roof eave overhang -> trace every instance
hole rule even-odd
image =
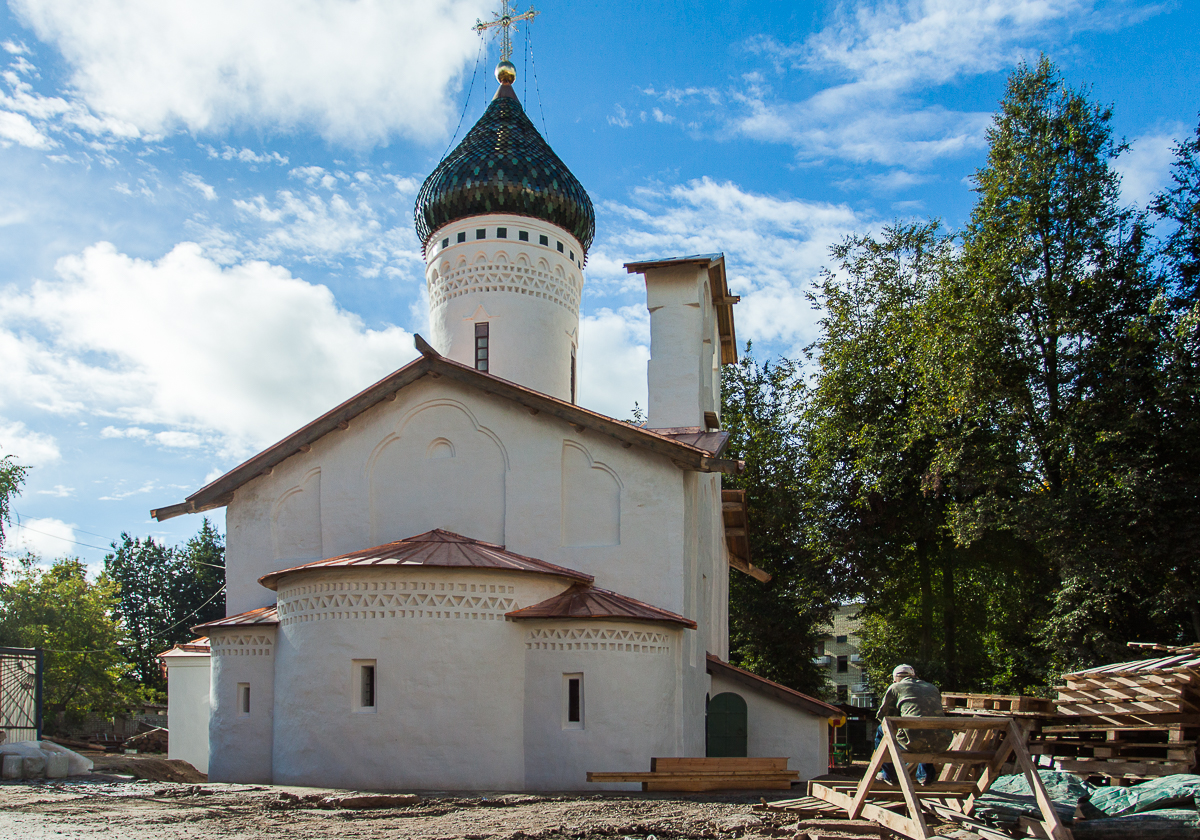
[[[713,303],[716,308],[719,335],[721,346],[721,364],[732,364],[737,362],[737,346],[734,315],[732,307],[740,301],[740,296],[729,295],[724,254],[719,253],[627,263],[623,265],[627,272],[645,274],[648,270],[681,265],[696,265],[706,269],[709,277],[709,285]]]
[[[710,653],[706,656],[707,672],[711,675],[724,677],[757,692],[798,708],[819,717],[842,717],[842,711],[833,706],[800,693],[767,679],[743,670],[720,659]]]
[[[562,571],[533,569],[507,568],[496,566],[413,564],[369,564],[323,565],[319,562],[268,573],[258,579],[259,584],[272,591],[277,591],[279,583],[285,576],[311,574],[322,572],[344,573],[383,569],[401,569],[407,572],[416,569],[435,569],[439,571],[462,571],[476,573],[498,573],[531,575],[560,578],[573,584],[578,583],[590,584],[595,581],[592,575],[563,568]]]
[[[522,405],[534,415],[544,413],[565,421],[579,431],[589,430],[616,440],[627,448],[635,446],[666,457],[683,470],[737,474],[744,469],[744,462],[716,457],[704,449],[665,439],[654,433],[559,400],[447,359],[436,352],[418,335],[414,338],[422,357],[406,365],[194,493],[182,503],[152,510],[150,515],[160,522],[180,515],[201,512],[228,505],[237,489],[262,475],[269,475],[276,466],[297,453],[304,452],[325,435],[348,428],[350,421],[373,406],[395,398],[400,390],[425,376],[446,378]]]

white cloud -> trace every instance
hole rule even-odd
[[[599,208],[606,218],[602,229],[608,231],[589,257],[589,284],[594,282],[593,293],[602,294],[611,287],[627,293],[632,287],[619,263],[627,261],[721,251],[726,254],[730,291],[743,296],[735,311],[739,344],[747,339],[780,343],[779,351],[793,354],[814,336],[815,315],[803,293],[828,260],[828,248],[852,232],[868,232],[873,221],[845,205],[767,196],[746,191],[735,184],[705,178],[672,187],[644,188],[636,191],[630,204],[606,203]],[[619,261],[608,254],[621,254]]]
[[[253,164],[274,163],[280,165],[287,165],[289,158],[276,151],[258,153],[248,148],[244,147],[239,150],[226,145],[220,151],[209,145],[200,144],[206,150],[210,158],[218,158],[228,161],[235,160],[239,162]]]
[[[145,440],[150,438],[153,433],[146,429],[134,426],[123,429],[118,429],[113,426],[107,426],[101,430],[100,434],[102,438],[123,438],[140,439]]]
[[[1145,207],[1155,195],[1170,183],[1170,168],[1175,159],[1174,148],[1180,137],[1186,136],[1186,129],[1181,125],[1176,125],[1172,134],[1160,133],[1141,136],[1131,141],[1129,150],[1116,159],[1114,167],[1121,177],[1121,196],[1125,203]]]
[[[46,495],[58,498],[67,498],[73,496],[75,492],[75,488],[57,484],[50,490],[40,490],[36,492],[40,495]]]
[[[36,282],[27,293],[8,292],[0,301],[0,367],[7,373],[0,383],[0,404],[19,404],[61,414],[89,411],[120,419],[139,430],[107,427],[102,436],[143,438],[144,425],[166,427],[152,438],[161,446],[197,445],[198,438],[166,433],[189,433],[236,456],[274,441],[416,356],[409,333],[399,328],[367,329],[358,316],[340,309],[327,287],[310,284],[266,262],[247,262],[223,267],[204,255],[196,243],[181,243],[158,261],[133,259],[104,242],[57,262],[58,279]]]
[[[188,172],[184,172],[181,177],[184,184],[200,193],[207,200],[212,201],[217,199],[217,195],[215,189],[196,174]]]
[[[649,342],[649,315],[644,304],[623,307],[617,312],[605,307],[580,318],[579,365],[579,401],[581,405],[620,419],[630,418],[635,401],[645,410],[647,403],[647,362],[650,357]]]
[[[0,142],[4,145],[15,143],[29,148],[40,149],[48,149],[55,145],[53,141],[39,130],[28,118],[22,115],[8,111],[0,111]]]
[[[54,558],[77,554],[75,527],[56,518],[34,518],[22,520],[6,530],[5,553],[23,554],[29,552],[43,558]]]
[[[109,494],[99,497],[99,501],[120,501],[133,496],[152,492],[157,489],[157,482],[154,480],[148,480],[136,489],[130,490],[114,490]],[[123,486],[124,482],[120,482],[119,486]]]
[[[375,144],[397,134],[424,141],[443,135],[457,110],[452,100],[464,69],[476,54],[476,37],[469,29],[482,8],[469,0],[397,0],[393,2],[314,0],[310,2],[215,0],[200,5],[164,3],[159,0],[11,0],[10,9],[45,42],[55,45],[73,69],[71,85],[95,113],[137,126],[142,132],[159,133],[180,126],[199,133],[239,124],[259,126],[311,125],[330,140]]]
[[[7,422],[0,418],[0,456],[13,455],[15,462],[23,466],[38,467],[58,461],[62,456],[56,440],[53,436],[29,430],[24,423],[19,421]]]
[[[361,197],[354,205],[336,193],[327,199],[315,194],[299,195],[289,190],[282,190],[277,194],[275,204],[260,195],[249,201],[234,200],[234,206],[248,216],[273,226],[258,242],[255,252],[258,256],[274,257],[286,251],[304,255],[328,257],[345,254],[358,254],[366,247],[376,244],[382,227],[372,207]]]

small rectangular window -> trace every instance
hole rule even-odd
[[[363,707],[369,707],[373,708],[375,705],[375,666],[371,665],[365,665],[361,667],[360,678],[360,684],[361,692],[360,705]]]
[[[497,238],[503,239],[507,238],[507,227],[497,227]]]
[[[528,231],[518,231],[518,237],[519,241],[529,241],[529,235]]]
[[[576,404],[576,373],[577,369],[576,364],[576,350],[572,346],[570,361],[570,387],[571,403]]]
[[[489,323],[475,323],[475,369],[486,372],[489,370]]]
[[[250,714],[250,687],[249,683],[239,683],[237,686],[238,710],[238,714],[244,716]]]
[[[444,249],[449,247],[450,241],[448,237],[443,239],[442,244],[442,248]]]
[[[549,242],[547,235],[539,235],[539,244],[543,246],[548,246]]]
[[[359,713],[376,713],[377,699],[377,675],[376,660],[352,660],[352,711]]]
[[[476,240],[482,240],[486,238],[486,229],[476,229]]]
[[[557,241],[559,242],[556,242],[558,252],[562,253],[563,251],[564,253],[564,245],[561,241]]]
[[[564,690],[563,703],[563,729],[584,729],[583,673],[563,674],[563,686]]]
[[[575,260],[574,254],[572,250],[571,252],[570,250],[569,255],[570,260],[574,262]]]
[[[840,635],[835,637],[836,643],[843,644],[847,642],[847,635]]]
[[[849,665],[849,660],[848,656],[837,656],[836,669],[837,673],[848,673]]]
[[[837,703],[847,703],[849,693],[848,686],[840,685],[837,688]]]
[[[459,232],[457,235],[457,242],[462,243],[466,241],[466,232]]]

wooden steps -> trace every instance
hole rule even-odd
[[[697,792],[721,790],[790,790],[793,782],[799,780],[799,772],[787,769],[788,758],[733,758],[657,757],[651,759],[651,772],[608,772],[588,771],[586,781],[594,783],[641,783],[643,791]]]

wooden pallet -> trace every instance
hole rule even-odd
[[[960,709],[1001,712],[1010,713],[1014,712],[1051,714],[1055,713],[1055,701],[1043,698],[1013,695],[1001,695],[961,693],[942,693],[943,708],[947,710]]]
[[[793,782],[799,780],[799,772],[787,769],[788,758],[677,758],[657,757],[651,759],[651,772],[603,772],[589,771],[585,777],[589,783],[640,783],[644,791],[698,792],[721,790],[790,790]]]
[[[986,792],[1001,773],[1005,763],[1011,760],[1025,777],[1035,797],[1041,817],[1037,827],[1043,836],[1055,840],[1072,840],[1071,832],[1061,823],[1025,745],[1025,734],[1013,718],[998,717],[974,718],[948,717],[886,718],[881,722],[883,737],[872,758],[863,779],[857,784],[832,782],[810,783],[810,794],[844,808],[849,818],[865,817],[913,840],[930,840],[931,835],[924,816],[936,806],[949,807],[969,817],[979,796]],[[923,753],[903,751],[897,739],[897,730],[938,730],[954,732],[950,749],[943,752]],[[919,787],[914,785],[909,769],[919,763],[942,764],[939,780]],[[877,780],[876,775],[888,759],[893,764],[898,780],[898,785],[888,785]],[[903,801],[906,813],[895,813],[883,806],[898,801]]]
[[[833,804],[811,796],[801,797],[768,802],[764,799],[752,807],[756,810],[791,811],[801,817],[805,815],[822,816],[844,815],[844,810]]]

